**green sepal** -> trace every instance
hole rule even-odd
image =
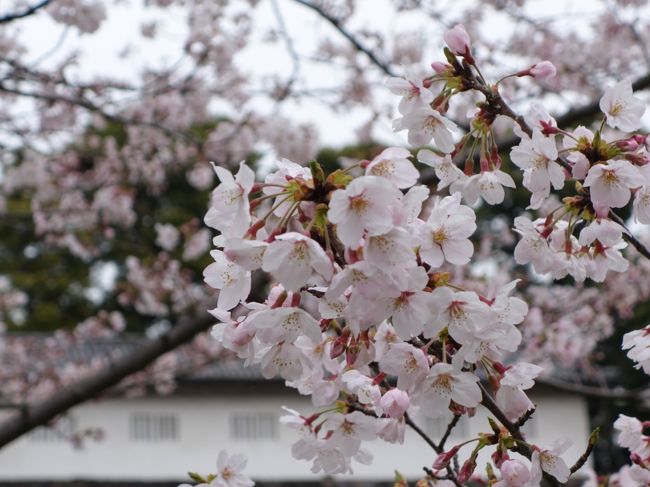
[[[207,483],[206,479],[205,479],[199,474],[195,472],[187,472],[188,476],[194,481],[201,483]]]
[[[330,174],[327,178],[327,183],[337,189],[343,189],[352,181],[353,177],[347,173],[340,169],[338,169]]]

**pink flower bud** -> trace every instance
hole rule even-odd
[[[536,79],[549,79],[555,76],[557,71],[555,66],[549,61],[544,61],[534,64],[529,70],[530,76]]]
[[[458,452],[459,448],[458,446],[454,446],[453,448],[446,452],[441,453],[436,459],[433,464],[432,468],[435,470],[440,470],[447,467],[453,458]]]
[[[465,461],[460,470],[458,477],[458,481],[462,484],[466,482],[472,475],[477,465],[475,459],[471,457]]]
[[[407,410],[410,404],[410,400],[407,393],[397,388],[394,388],[384,394],[380,400],[380,404],[385,413],[391,418],[400,419]]]
[[[436,73],[437,74],[444,74],[448,71],[451,66],[449,64],[441,62],[434,62],[430,64],[432,68]]]
[[[444,41],[452,52],[457,55],[464,55],[470,52],[471,46],[469,35],[461,24],[458,24],[446,32],[443,36]]]
[[[616,142],[615,145],[619,148],[625,151],[634,151],[638,149],[641,144],[645,144],[645,138],[642,134],[637,134],[626,139],[622,140]]]

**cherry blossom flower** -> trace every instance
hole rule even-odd
[[[544,368],[528,363],[517,363],[506,371],[500,381],[500,387],[496,394],[496,401],[499,406],[511,421],[515,421],[523,415],[527,411],[534,408],[534,405],[523,391],[531,388],[535,385],[533,379],[537,377]]]
[[[511,459],[503,462],[500,467],[501,479],[492,485],[495,487],[524,487],[529,481],[531,476],[529,468],[520,461],[515,459]]]
[[[554,139],[545,137],[537,129],[533,134],[532,139],[522,139],[521,143],[511,150],[511,160],[519,167],[524,170],[523,185],[533,193],[531,200],[531,208],[538,208],[549,195],[551,184],[556,191],[562,188],[565,178],[563,169],[556,161],[558,154]]]
[[[293,181],[299,181],[308,185],[311,184],[312,178],[311,172],[308,167],[303,166],[287,159],[275,160],[277,170],[267,175],[265,179],[265,185],[262,191],[267,195],[277,194],[283,191],[277,186],[286,187]],[[280,217],[284,215],[291,205],[296,201],[292,198],[282,201],[287,195],[279,195],[274,201],[274,214]]]
[[[631,194],[631,189],[639,187],[642,179],[638,169],[629,162],[622,160],[612,160],[604,164],[596,164],[590,168],[584,182],[584,186],[590,188],[590,197],[595,206],[606,208],[619,208],[625,206],[629,201]]]
[[[284,342],[277,345],[273,345],[267,349],[261,359],[262,374],[267,378],[271,378],[278,375],[287,380],[293,381],[299,379],[302,375],[306,358],[302,351],[290,343]]]
[[[381,391],[378,384],[374,384],[374,380],[356,370],[348,370],[340,377],[346,386],[352,393],[357,395],[358,399],[362,404],[377,405],[381,398]]]
[[[641,118],[645,111],[645,103],[641,100],[633,96],[632,84],[630,80],[623,80],[606,90],[599,103],[601,111],[606,114],[606,121],[609,126],[627,132],[631,132],[641,127]]]
[[[213,192],[211,206],[205,217],[205,224],[218,230],[227,236],[242,237],[250,225],[250,208],[248,196],[253,186],[255,177],[254,173],[242,160],[238,172],[234,178],[228,170],[213,164],[215,170],[221,182]]]
[[[393,122],[393,128],[397,131],[408,130],[408,141],[412,146],[419,147],[427,144],[433,139],[438,149],[443,152],[448,153],[454,151],[454,144],[452,132],[456,131],[457,127],[453,122],[441,115],[438,111],[428,107],[419,107]]]
[[[497,169],[492,171],[486,171],[469,177],[465,179],[460,179],[451,184],[450,191],[452,193],[461,192],[466,203],[473,206],[481,196],[487,204],[493,205],[503,202],[505,195],[504,186],[511,188],[516,188],[515,183],[511,176],[500,170]]]
[[[514,224],[515,224],[514,231],[520,234],[522,238],[517,244],[514,251],[514,255],[515,259],[518,264],[527,264],[532,262],[535,271],[542,274],[548,272],[550,267],[550,257],[551,251],[547,239],[541,235],[545,228],[543,219],[539,219],[534,222],[523,216],[515,217]]]
[[[326,280],[331,279],[334,270],[332,262],[320,245],[308,237],[296,232],[288,232],[276,237],[274,241],[269,245],[264,254],[262,267],[264,271],[272,273],[288,291],[296,291],[309,282],[314,272]]]
[[[411,236],[407,231],[402,228],[397,227],[384,234],[367,237],[364,246],[364,254],[366,261],[374,266],[382,267],[400,264],[404,264],[412,260],[415,256]]]
[[[454,164],[450,155],[446,154],[442,157],[427,149],[423,149],[418,152],[417,157],[418,161],[433,168],[437,178],[440,180],[437,186],[439,190],[443,189],[458,180],[466,179],[466,175]]]
[[[393,225],[392,220],[393,206],[398,204],[401,195],[398,189],[387,180],[376,176],[364,176],[354,180],[343,190],[337,190],[332,195],[329,207],[328,216],[329,220],[336,225],[337,235],[346,246],[357,246],[366,230],[369,236],[380,235],[389,231]]]
[[[254,327],[257,331],[256,336],[266,343],[272,344],[283,341],[293,342],[300,336],[306,336],[314,342],[320,341],[321,335],[318,321],[313,318],[308,312],[300,308],[288,307],[279,307],[271,309],[261,310],[250,317],[250,326]]]
[[[468,263],[473,252],[473,246],[468,237],[472,235],[476,228],[475,220],[476,216],[472,209],[460,204],[460,194],[455,194],[435,201],[432,211],[426,223],[419,228],[420,255],[422,260],[434,268],[438,267],[445,261],[458,265],[463,265]]]
[[[452,400],[458,404],[470,408],[477,407],[481,400],[481,391],[478,385],[478,377],[471,373],[457,370],[453,365],[445,363],[437,363],[430,370],[425,383],[417,392],[414,400],[422,409],[423,413],[429,417],[435,418],[444,415]]]
[[[391,92],[402,97],[398,106],[398,110],[403,114],[407,114],[417,107],[430,104],[434,99],[434,93],[428,88],[424,87],[422,78],[415,75],[415,73],[407,72],[407,76],[403,78],[401,77],[389,77],[386,82],[386,85]]]
[[[243,454],[230,455],[223,449],[219,454],[217,460],[217,470],[215,478],[208,485],[215,487],[250,487],[255,484],[251,479],[242,473],[247,464],[247,458]]]
[[[637,362],[636,368],[642,368],[646,374],[650,374],[650,326],[648,326],[643,329],[626,333],[623,337],[622,349],[624,350],[629,349],[627,356],[633,361]]]
[[[235,307],[241,301],[246,299],[250,293],[251,285],[251,277],[250,272],[227,259],[223,251],[214,250],[209,253],[215,261],[206,268],[203,273],[205,282],[213,288],[220,290],[217,304],[218,308],[225,310],[229,310]]]
[[[643,425],[638,419],[621,414],[620,413],[618,418],[613,425],[615,429],[619,431],[619,434],[617,438],[617,443],[622,447],[634,450],[640,446],[643,440]]]
[[[411,155],[407,149],[395,147],[390,147],[383,151],[370,162],[366,168],[366,175],[376,176],[385,178],[392,182],[398,188],[408,188],[416,184],[420,174],[418,170],[413,166],[412,162],[408,159]]]
[[[440,287],[433,290],[433,303],[432,307],[437,313],[431,323],[425,326],[425,337],[432,337],[437,335],[442,328],[447,327],[452,338],[461,344],[471,342],[477,327],[477,323],[490,323],[492,312],[490,308],[486,303],[482,302],[476,293],[468,291],[456,292],[448,287]]]
[[[397,377],[397,387],[404,391],[409,391],[419,382],[424,379],[429,371],[429,366],[426,356],[423,351],[407,343],[402,342],[391,345],[386,352],[384,352],[380,361],[380,366],[383,371]]]
[[[335,413],[329,416],[326,421],[324,426],[333,432],[327,441],[328,448],[335,448],[341,451],[345,455],[349,457],[356,454],[360,449],[362,440],[374,440],[381,425],[376,418],[372,418],[359,411],[355,411],[347,414]]]
[[[532,465],[531,472],[531,485],[539,485],[542,477],[542,471],[546,472],[554,477],[560,482],[566,482],[570,475],[570,470],[566,463],[559,455],[568,449],[571,444],[569,441],[556,444],[552,449],[534,449],[531,461]]]
[[[638,169],[643,178],[641,187],[636,191],[633,206],[633,212],[636,221],[645,224],[650,224],[650,165],[645,165]]]

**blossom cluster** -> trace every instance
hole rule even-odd
[[[388,147],[374,158],[328,174],[314,161],[307,167],[282,158],[262,182],[256,182],[254,172],[242,161],[236,174],[214,165],[219,181],[204,222],[221,233],[214,239],[213,262],[204,271],[205,282],[219,291],[216,308],[210,311],[218,321],[212,334],[248,365],[258,365],[266,378],[279,376],[322,410],[308,418],[295,411],[282,419],[300,435],[292,450],[295,457],[312,461],[312,471],[333,474],[351,472],[352,459],[365,464],[372,459],[362,442],[378,439],[400,444],[415,412],[429,418],[469,415],[482,403],[500,414],[505,428],[493,427],[491,431],[439,454],[429,475],[433,480],[464,482],[474,474],[479,449],[494,446],[493,459],[502,476],[495,486],[539,486],[543,476],[565,483],[572,472],[560,455],[569,445],[564,442],[548,448],[526,443],[517,428],[535,409],[526,392],[543,369],[535,364],[511,361],[523,339],[518,326],[529,312],[526,302],[512,295],[518,282],[514,280],[487,296],[454,284],[447,269],[470,263],[475,249],[471,239],[477,227],[473,206],[481,199],[488,204],[499,204],[516,181],[502,169],[491,126],[497,115],[508,115],[521,125],[516,131],[523,141],[511,153],[512,161],[523,170],[523,184],[532,194],[530,209],[539,209],[569,179],[575,179],[575,194],[565,198],[559,209],[538,220],[517,217],[514,230],[522,236],[514,252],[517,263],[531,264],[538,273],[602,281],[610,270],[623,272],[629,263],[622,256],[624,226],[609,219],[611,210],[625,206],[636,189],[635,214],[640,222],[646,219],[641,165],[647,161],[645,142],[636,136],[605,142],[602,126],[595,134],[582,127],[571,133],[560,132],[551,117],[539,110],[530,124],[513,115],[494,87],[489,87],[475,65],[470,40],[461,25],[445,34],[447,64],[434,63],[431,78],[389,79],[389,89],[402,96],[394,129],[408,131],[409,143],[419,147],[434,141],[435,149],[420,149],[415,160],[432,167],[439,181],[437,192],[448,188],[450,195],[430,194],[430,188],[417,184],[421,176],[406,148]],[[642,111],[624,82],[606,93],[600,103],[608,126],[630,130],[637,128]],[[456,125],[445,116],[451,97],[468,90],[481,91],[486,99],[472,119],[471,132],[455,142]],[[266,298],[250,301],[254,272],[267,272],[273,281]],[[555,72],[546,61],[512,76],[548,77]],[[460,470],[451,469],[450,461],[463,445],[477,443]],[[528,460],[510,457],[508,450],[526,451]],[[558,150],[555,136],[564,134],[564,149]],[[459,155],[466,157],[463,171],[455,165]],[[435,83],[444,84],[438,96],[431,90]]]
[[[650,484],[650,436],[643,433],[650,425],[647,421],[642,422],[636,418],[631,417],[621,414],[614,424],[614,428],[618,431],[618,435],[617,442],[620,446],[629,450],[633,464],[626,473],[632,482],[636,482],[636,485],[646,485]]]

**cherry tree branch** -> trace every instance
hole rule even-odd
[[[0,23],[6,23],[33,15],[33,14],[50,4],[52,0],[41,0],[41,1],[26,9],[20,12],[10,13],[0,17]]]
[[[458,423],[462,416],[457,414],[456,413],[447,426],[446,430],[438,444],[438,448],[443,452],[445,447],[446,442],[450,436],[453,429]]]
[[[611,210],[610,210],[609,214],[611,219],[613,220],[624,228],[625,232],[623,235],[624,240],[631,244],[640,254],[649,259],[650,259],[650,250],[641,242],[637,239],[627,227],[624,220],[618,215]]]
[[[0,424],[0,448],[8,444],[34,428],[48,423],[69,409],[83,402],[93,398],[109,388],[116,385],[124,378],[143,369],[153,363],[157,358],[194,338],[198,334],[208,329],[214,322],[208,315],[198,318],[181,320],[181,322],[166,333],[155,339],[149,341],[137,349],[107,364],[102,370],[63,389],[48,398],[37,403],[23,406],[18,413],[12,415]]]
[[[144,126],[156,129],[171,137],[179,137],[199,145],[199,141],[187,133],[173,130],[157,122],[153,122],[141,121],[106,112],[102,107],[81,96],[76,98],[62,95],[24,91],[4,85],[0,82],[0,92],[36,99],[52,102],[59,102],[68,104],[82,108],[90,112],[95,113],[110,121],[126,125]]]
[[[344,37],[353,45],[356,50],[366,55],[371,62],[389,76],[396,76],[389,64],[381,61],[371,49],[361,43],[361,41],[342,25],[339,19],[336,18],[328,13],[321,7],[307,0],[293,0],[296,2],[314,11],[325,20],[331,24]]]
[[[405,423],[417,433],[437,454],[441,454],[444,450],[433,441],[415,422],[413,422],[409,415],[406,412],[404,416],[405,419]]]
[[[478,384],[481,389],[482,397],[481,404],[488,409],[505,428],[516,441],[517,439],[517,451],[523,455],[530,459],[532,456],[532,450],[525,441],[524,436],[517,425],[508,419],[482,384]],[[556,478],[544,472],[543,473],[544,478],[552,487],[558,487],[562,485]]]

